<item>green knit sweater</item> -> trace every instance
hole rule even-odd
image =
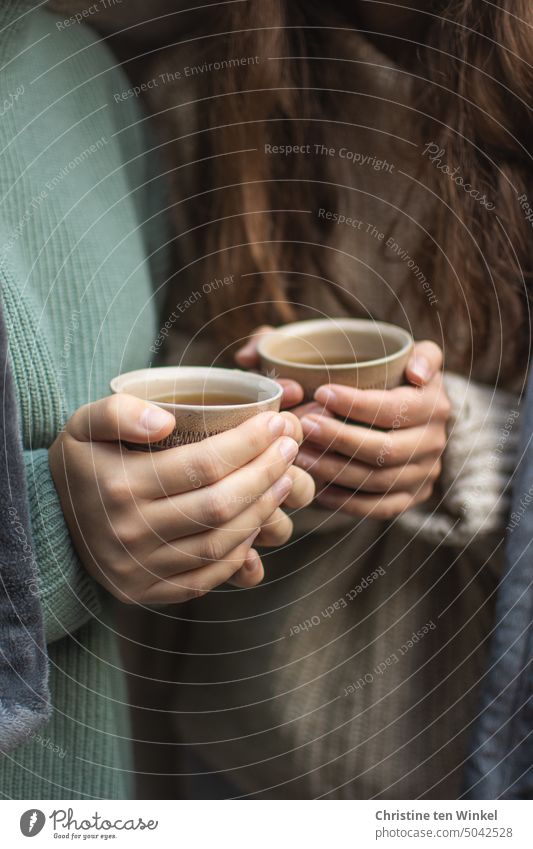
[[[73,548],[48,467],[48,448],[71,413],[82,404],[109,394],[109,380],[114,374],[147,365],[155,328],[154,296],[147,256],[155,249],[159,232],[147,201],[154,197],[143,121],[133,98],[117,104],[113,96],[129,86],[111,55],[83,24],[58,25],[59,19],[27,0],[0,3],[0,62],[3,98],[0,131],[0,282],[21,413],[22,439],[27,473],[34,547],[38,565],[49,655],[53,716],[43,731],[0,761],[0,797],[41,799],[114,798],[130,794],[129,737],[123,683],[106,597],[84,570]]]

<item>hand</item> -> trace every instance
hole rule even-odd
[[[49,463],[73,543],[88,572],[121,601],[151,604],[181,602],[201,595],[235,576],[239,586],[253,586],[264,578],[262,563],[251,546],[260,532],[276,540],[290,529],[278,513],[279,504],[287,500],[298,505],[313,494],[313,487],[298,469],[291,468],[302,435],[298,420],[290,414],[262,413],[232,430],[194,444],[156,452],[133,452],[118,444],[119,439],[141,444],[163,439],[176,424],[171,414],[145,401],[128,395],[115,395],[78,409],[49,450]]]
[[[429,498],[441,470],[441,456],[446,443],[446,423],[450,414],[450,406],[442,382],[442,352],[433,342],[416,343],[405,375],[413,386],[402,386],[392,390],[359,390],[332,384],[320,387],[315,394],[315,403],[293,411],[299,415],[306,440],[295,463],[311,473],[318,485],[317,502],[332,510],[340,510],[352,516],[391,519],[416,504]],[[341,416],[346,421],[340,421],[333,416]],[[357,423],[372,425],[369,429]]]
[[[252,332],[252,334],[243,347],[238,350],[235,355],[235,359],[238,365],[246,369],[253,369],[257,368],[259,364],[259,360],[257,352],[257,344],[259,337],[270,332],[275,328],[267,325],[263,325]],[[288,409],[302,402],[304,395],[303,389],[296,381],[288,379],[275,379],[284,388],[281,404],[282,409]]]

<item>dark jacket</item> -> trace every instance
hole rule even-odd
[[[480,712],[474,728],[471,755],[465,770],[466,799],[533,799],[533,530],[533,378],[531,374],[521,416],[521,443],[514,480],[512,506],[508,524],[505,564],[496,600],[495,625],[487,669],[483,680]]]

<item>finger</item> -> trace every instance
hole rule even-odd
[[[316,400],[323,404],[332,412],[350,421],[358,422],[385,429],[396,429],[416,426],[427,422],[430,418],[437,401],[438,391],[437,378],[435,378],[435,385],[430,388],[408,387],[401,387],[391,390],[363,390],[332,384],[319,388],[315,394]]]
[[[145,505],[144,514],[148,523],[163,540],[169,540],[221,527],[257,503],[261,497],[272,489],[278,499],[271,511],[286,498],[293,483],[292,478],[286,474],[296,455],[299,445],[289,437],[283,437],[265,452],[250,463],[215,484],[193,491],[149,502]]]
[[[264,325],[254,330],[247,342],[236,352],[235,357],[237,363],[244,368],[253,368],[258,365],[257,346],[257,342],[259,337],[267,333],[271,333],[274,328],[270,326]]]
[[[307,446],[300,450],[297,461],[301,468],[305,468],[321,484],[332,483],[359,492],[377,493],[402,492],[414,492],[423,484],[434,481],[440,473],[440,459],[436,457],[424,459],[420,462],[413,462],[402,466],[377,468],[331,453],[321,453]]]
[[[335,452],[373,466],[396,466],[408,463],[415,457],[418,462],[424,456],[443,452],[446,441],[446,431],[439,423],[385,432],[371,428],[360,427],[354,424],[346,424],[337,420],[312,415],[309,425],[302,421],[306,438],[305,447],[319,446],[322,451]],[[301,465],[297,458],[296,464]]]
[[[442,349],[433,342],[425,340],[415,343],[412,354],[408,362],[406,369],[406,377],[412,383],[418,386],[422,386],[428,384],[435,375],[442,369],[443,361],[443,356]]]
[[[376,496],[361,494],[354,495],[348,491],[343,490],[339,487],[330,487],[318,495],[316,501],[331,510],[340,511],[359,518],[369,518],[383,520],[391,520],[407,510],[419,501],[427,500],[430,496],[432,491],[431,487],[425,487],[417,494],[399,492],[386,496]]]
[[[281,402],[281,407],[284,409],[294,407],[302,402],[304,395],[303,387],[295,381],[288,379],[278,379],[277,381],[283,388],[283,394]]]
[[[253,587],[260,583],[264,577],[264,568],[260,557],[258,553],[255,549],[250,549],[243,565],[228,581],[229,584],[239,588],[245,589]]]
[[[196,443],[140,456],[136,470],[137,490],[150,499],[192,491],[216,483],[259,456],[283,434],[292,435],[297,429],[295,417],[287,413],[282,414],[267,412],[252,417],[239,426]]]
[[[246,544],[249,549],[260,532],[260,528],[256,527],[250,534],[250,527],[254,522],[248,519],[246,522],[230,523],[224,528],[189,536],[165,543],[157,548],[146,560],[141,571],[141,579],[146,583],[146,574],[154,581],[171,577],[220,562],[228,560],[232,552]]]
[[[292,535],[294,527],[292,520],[279,507],[264,523],[261,528],[258,536],[255,541],[256,545],[270,547],[278,547],[283,545],[288,542]]]
[[[285,427],[284,434],[289,436],[299,444],[303,441],[303,432],[300,420],[293,412],[285,411],[279,413],[285,422]]]
[[[270,528],[271,524],[279,522],[283,514],[276,509],[286,496],[287,488],[292,483],[286,476],[278,487],[278,482],[237,516],[219,527],[202,532],[179,537],[160,545],[147,559],[146,568],[158,577],[164,577],[204,566],[214,562],[225,560],[229,552],[247,540],[250,546],[261,529]],[[288,529],[288,523],[284,521],[284,530]]]
[[[308,415],[321,415],[330,418],[335,418],[334,414],[328,410],[323,404],[319,404],[315,400],[304,404],[299,405],[291,411],[300,421]]]
[[[312,502],[315,492],[315,484],[311,476],[302,468],[293,465],[287,472],[293,480],[293,484],[292,488],[284,502],[284,506],[294,510],[304,508]]]
[[[162,439],[170,433],[175,426],[175,420],[172,414],[142,399],[123,393],[119,393],[80,407],[67,422],[66,431],[77,440],[82,442],[95,441],[112,441],[123,440],[142,444]]]
[[[229,554],[226,560],[155,582],[135,599],[136,603],[153,604],[169,604],[186,602],[200,597],[219,586],[225,583],[240,570],[249,554],[250,550],[248,544],[244,543]],[[254,569],[260,568],[255,564]]]

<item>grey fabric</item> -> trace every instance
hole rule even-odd
[[[474,728],[471,754],[465,773],[466,788],[465,797],[472,799],[533,799],[533,501],[533,376],[531,375],[522,413],[521,441],[518,468],[514,484],[511,512],[509,517],[505,567],[498,592],[495,614],[495,627],[487,671],[485,675],[480,715]]]
[[[30,739],[50,715],[50,697],[48,687],[48,664],[44,639],[43,618],[38,592],[37,569],[31,546],[31,536],[22,453],[18,423],[18,412],[7,355],[8,342],[3,317],[0,310],[0,367],[2,398],[0,421],[0,754],[4,754],[22,742]]]

